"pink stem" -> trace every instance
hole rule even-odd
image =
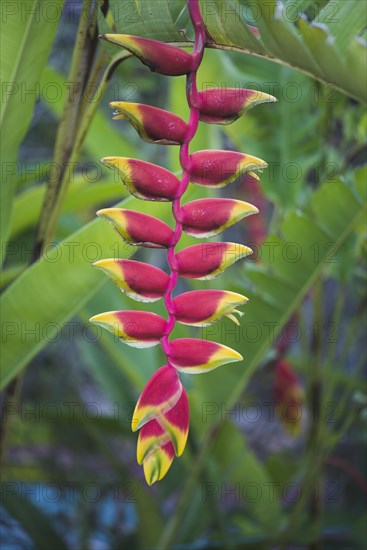
[[[164,298],[164,302],[168,315],[165,334],[161,341],[163,350],[166,356],[168,365],[170,365],[168,356],[169,352],[169,337],[175,325],[176,319],[172,294],[178,280],[177,263],[175,252],[175,246],[179,242],[182,233],[181,214],[181,198],[186,191],[190,180],[190,176],[191,160],[189,152],[189,145],[196,133],[199,121],[199,110],[196,105],[199,105],[199,96],[196,83],[197,71],[201,62],[206,42],[206,34],[200,11],[199,0],[188,0],[188,6],[190,15],[195,31],[195,41],[192,53],[192,69],[187,75],[187,81],[186,85],[187,95],[187,99],[190,109],[190,114],[184,143],[181,145],[179,156],[182,173],[179,186],[175,197],[172,203],[172,210],[175,221],[175,227],[171,242],[167,254],[167,259],[170,270],[170,276],[169,283]]]

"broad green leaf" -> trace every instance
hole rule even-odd
[[[350,63],[345,57],[361,27],[363,19],[361,15],[363,2],[358,2],[357,14],[347,14],[344,32],[339,29],[343,26],[342,21],[334,24],[333,10],[339,7],[335,2],[319,2],[315,4],[305,1],[293,5],[264,0],[257,2],[250,0],[200,0],[202,15],[210,38],[208,47],[221,48],[253,54],[296,69],[320,81],[338,88],[341,92],[357,99],[362,102],[366,102],[366,81],[363,77],[366,65],[366,44],[362,40],[360,44],[365,57],[360,56],[361,70],[351,72]],[[191,24],[181,33],[182,26],[178,25],[177,14],[185,13],[185,4],[183,0],[172,2],[168,0],[136,0],[135,4],[127,0],[114,0],[109,2],[111,16],[107,23],[105,19],[101,20],[102,32],[118,32],[128,34],[134,34],[184,45],[192,42],[192,29]],[[248,26],[250,19],[254,22],[262,34],[259,39],[254,36]],[[314,22],[309,22],[303,10],[309,10]],[[343,6],[340,10],[344,17],[348,8]],[[110,53],[116,51],[109,45],[104,45]],[[336,36],[336,45],[327,37]],[[187,22],[187,16],[181,16],[181,20]],[[324,21],[320,26],[319,16]]]
[[[356,35],[364,29],[366,24],[367,8],[367,3],[360,0],[333,0],[320,11],[316,21],[327,25],[331,33],[335,38],[335,42],[341,54],[345,54],[352,39]]]
[[[279,59],[288,58],[291,66],[298,67],[301,65],[307,72],[316,72],[319,77],[321,74],[317,62],[312,56],[303,41],[299,39],[299,35],[294,25],[288,21],[286,14],[280,9],[277,10],[275,3],[271,4],[266,0],[259,0],[258,4],[261,8],[261,12],[263,16],[258,19],[258,25],[261,32],[261,39],[270,55],[276,54]]]
[[[101,204],[105,204],[116,201],[120,197],[126,194],[126,190],[121,182],[112,183],[104,181],[96,183],[90,183],[85,180],[79,179],[69,186],[63,205],[62,212],[77,212]],[[13,238],[22,232],[36,225],[42,206],[46,185],[42,184],[35,187],[31,187],[16,197],[12,214],[10,229],[10,236]]]
[[[8,234],[8,229],[11,213],[13,195],[15,190],[18,148],[28,128],[39,89],[40,78],[47,61],[56,31],[64,0],[56,0],[53,4],[54,9],[52,17],[47,15],[48,11],[42,9],[42,0],[32,0],[27,2],[27,6],[8,3],[2,6],[1,31],[2,60],[0,77],[3,89],[0,119],[0,128],[3,138],[1,142],[1,154],[3,173],[3,181],[1,187],[1,264],[5,251],[5,244]]]

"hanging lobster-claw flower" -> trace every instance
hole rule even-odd
[[[188,234],[194,237],[199,238],[216,236],[227,228],[230,227],[247,216],[258,213],[258,209],[250,203],[233,199],[210,198],[208,199],[199,199],[183,205],[181,211],[181,221],[184,231]]]
[[[112,311],[99,314],[92,317],[90,321],[104,328],[109,331],[126,344],[133,347],[142,348],[151,347],[157,345],[165,333],[166,323],[165,319],[154,313],[133,310],[131,311]]]
[[[238,319],[232,313],[237,313],[240,317],[244,314],[236,309],[236,308],[245,304],[248,302],[248,298],[237,293],[223,290],[215,290],[210,289],[206,290],[199,290],[186,292],[176,297],[173,302],[176,319],[179,323],[195,326],[209,326],[224,316],[226,316],[239,325]]]
[[[192,64],[192,58],[190,54],[176,47],[156,40],[143,38],[138,36],[119,34],[106,34],[99,37],[105,40],[122,47],[129,51],[138,58],[153,72],[168,76],[178,76],[187,74],[191,70]]]
[[[238,324],[237,315],[243,315],[237,308],[248,302],[246,297],[234,292],[209,289],[186,292],[173,298],[178,276],[200,279],[212,279],[238,260],[253,253],[248,246],[230,242],[210,242],[191,246],[176,253],[175,247],[182,231],[199,238],[214,236],[246,217],[258,211],[256,207],[246,202],[221,198],[196,200],[182,206],[180,202],[190,182],[207,187],[221,187],[236,181],[259,182],[258,172],[267,166],[266,162],[251,155],[226,150],[188,152],[200,120],[206,123],[229,124],[258,103],[276,101],[266,93],[231,88],[197,91],[197,74],[208,39],[198,0],[188,0],[188,9],[195,33],[195,43],[191,54],[174,46],[150,39],[123,34],[108,34],[100,37],[128,50],[153,71],[168,76],[187,75],[187,96],[190,112],[188,123],[170,112],[143,104],[117,101],[111,102],[115,120],[128,119],[143,140],[152,143],[180,146],[179,156],[182,173],[180,180],[163,167],[136,159],[112,156],[101,159],[104,164],[117,172],[130,193],[140,199],[155,201],[173,201],[174,229],[155,217],[125,209],[107,208],[99,211],[98,215],[105,217],[124,240],[131,245],[166,248],[169,276],[156,267],[132,260],[112,259],[98,261],[94,265],[105,272],[131,298],[148,302],[163,298],[168,319],[145,311],[113,311],[96,315],[90,320],[105,328],[128,345],[139,347],[149,347],[160,343],[168,363],[156,371],[147,383],[138,400],[132,419],[132,431],[139,430],[137,449],[137,462],[143,465],[146,480],[149,485],[164,478],[175,456],[180,456],[186,444],[189,427],[189,406],[187,394],[179,378],[179,372],[196,374],[205,373],[225,364],[243,360],[237,351],[217,342],[192,338],[169,339],[176,322],[194,326],[208,326],[225,316]]]
[[[134,127],[142,139],[147,142],[165,145],[180,145],[184,143],[187,130],[187,124],[179,117],[168,111],[147,105],[143,104],[120,101],[115,101],[108,104],[114,111],[114,120],[127,119]]]
[[[135,159],[124,157],[106,157],[100,160],[106,166],[113,169],[117,169],[122,181],[132,195],[140,199],[158,201],[172,201],[176,197],[179,186],[179,180],[171,172],[164,168],[151,163]]]
[[[167,224],[154,217],[131,210],[118,208],[109,208],[98,210],[97,215],[106,219],[112,224],[114,228],[124,241],[133,246],[142,246],[150,248],[168,248],[173,238],[173,231]]]
[[[193,104],[200,110],[200,120],[206,123],[213,124],[229,124],[235,121],[251,108],[259,104],[269,102],[274,102],[278,101],[275,97],[266,93],[254,90],[237,88],[210,88],[204,91],[198,93],[198,100]]]
[[[233,151],[211,150],[204,150],[191,154],[190,181],[203,186],[216,187],[222,187],[231,183],[247,172],[264,168],[268,165],[266,162],[254,156]]]
[[[167,289],[169,282],[169,276],[164,272],[158,268],[145,263],[133,260],[119,259],[103,259],[92,264],[106,273],[127,296],[137,301],[146,302],[153,302],[158,300],[163,297]]]
[[[240,259],[254,253],[249,247],[237,243],[223,242],[210,242],[191,246],[179,252],[176,256],[178,273],[183,277],[204,280],[213,279],[227,268]]]
[[[171,364],[179,371],[191,374],[195,374],[208,372],[222,365],[232,362],[244,359],[238,352],[222,344],[211,341],[192,338],[183,338],[169,342],[168,355]]]

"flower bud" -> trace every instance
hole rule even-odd
[[[124,241],[133,246],[142,246],[150,248],[168,248],[173,238],[173,231],[167,224],[154,217],[131,210],[116,208],[101,209],[97,213],[98,216],[105,218],[112,224],[114,228]]]
[[[267,166],[266,162],[253,156],[233,151],[215,150],[204,150],[191,154],[190,181],[203,186],[209,186],[222,187],[227,185],[234,181],[248,171],[261,169]]]
[[[140,430],[137,449],[137,460],[139,464],[143,463],[149,453],[155,449],[166,444],[169,440],[173,445],[175,454],[180,457],[185,447],[187,439],[189,427],[189,405],[186,391],[182,386],[182,392],[180,397],[176,404],[167,412],[159,417],[144,424]]]
[[[164,272],[158,268],[145,263],[133,260],[117,259],[104,259],[96,262],[92,265],[102,270],[113,280],[126,295],[135,300],[145,302],[153,302],[158,300],[164,295],[169,283],[169,276]]]
[[[133,347],[142,348],[151,347],[157,345],[164,334],[166,326],[166,321],[158,315],[150,312],[138,311],[112,311],[99,314],[92,317],[89,321],[99,325],[109,331],[125,343]]]
[[[167,365],[157,369],[148,381],[141,394],[135,408],[132,419],[132,430],[136,431],[148,422],[165,414],[175,406],[181,396],[183,388],[175,369]]]
[[[165,145],[179,145],[184,143],[187,130],[187,124],[179,117],[165,110],[143,104],[117,101],[108,104],[114,111],[114,120],[127,119],[134,127],[142,139],[147,142]]]
[[[181,251],[176,255],[177,263],[177,271],[182,277],[199,279],[204,280],[212,279],[218,275],[228,267],[240,259],[251,254],[252,250],[248,247],[237,243],[221,242],[210,242],[191,246]]]
[[[171,442],[169,441],[165,444],[159,446],[145,458],[143,465],[144,475],[148,485],[151,485],[157,481],[161,480],[167,473],[173,461],[175,455],[174,448]],[[159,425],[156,421],[155,426]]]
[[[137,36],[118,34],[106,34],[99,37],[111,43],[121,46],[139,58],[144,64],[148,66],[151,71],[164,75],[171,76],[178,76],[187,74],[192,69],[192,58],[190,54],[174,46],[156,40],[144,38]]]
[[[209,199],[201,199],[193,201],[182,206],[182,213],[181,222],[186,233],[194,237],[201,238],[206,237],[208,238],[217,235],[229,227],[233,225],[245,217],[258,212],[256,207],[246,202],[232,199],[211,198]]]
[[[238,324],[237,319],[232,315],[233,311],[242,315],[242,312],[238,312],[235,308],[248,302],[248,298],[233,292],[221,290],[213,290],[201,290],[186,292],[178,296],[174,299],[175,317],[180,323],[195,326],[208,326],[212,324],[222,317],[227,316]]]
[[[171,341],[169,346],[168,355],[170,362],[178,371],[193,374],[197,374],[210,371],[224,364],[244,359],[238,352],[224,345],[212,341],[189,338],[183,338]]]
[[[131,194],[136,197],[144,200],[165,201],[172,201],[176,196],[179,185],[179,180],[170,172],[164,168],[154,164],[140,160],[123,157],[105,157],[100,161],[110,168],[117,169],[123,182]]]
[[[198,100],[195,105],[200,111],[200,120],[206,123],[217,124],[230,124],[236,120],[248,110],[258,104],[268,102],[273,102],[277,101],[275,97],[263,92],[248,89],[230,88],[211,88],[199,93]]]

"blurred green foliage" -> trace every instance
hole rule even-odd
[[[231,126],[200,126],[191,149],[233,148],[265,159],[269,164],[257,191],[237,181],[224,194],[261,204],[261,240],[247,220],[227,234],[234,240],[254,244],[255,256],[235,266],[207,286],[242,292],[251,298],[240,327],[234,328],[226,319],[205,330],[176,325],[174,335],[212,338],[241,351],[244,362],[195,377],[182,376],[190,398],[191,424],[188,448],[160,484],[148,489],[135,459],[136,435],[130,432],[130,417],[140,390],[163,361],[161,349],[131,350],[90,325],[87,319],[96,312],[137,307],[90,264],[104,257],[136,257],[164,267],[164,255],[124,246],[105,222],[95,219],[95,210],[118,203],[172,222],[169,204],[153,204],[128,197],[125,188],[97,160],[106,155],[133,156],[179,171],[177,150],[143,143],[125,121],[111,122],[110,100],[138,101],[165,108],[187,119],[184,78],[169,79],[151,73],[131,57],[107,44],[97,44],[96,32],[125,32],[187,45],[193,35],[184,0],[111,1],[66,5],[53,24],[38,1],[24,22],[20,13],[5,30],[5,82],[30,86],[39,83],[38,101],[24,101],[9,89],[1,129],[12,135],[3,158],[18,168],[3,183],[6,200],[2,204],[5,261],[2,276],[3,351],[2,368],[4,447],[2,492],[4,548],[186,548],[363,548],[364,540],[366,481],[363,477],[366,415],[365,361],[366,267],[365,261],[366,139],[365,85],[366,81],[365,6],[363,2],[291,0],[277,7],[275,2],[201,0],[202,12],[212,41],[199,72],[199,86],[237,86],[258,89],[276,96],[279,103],[259,106]],[[274,367],[281,350],[299,376],[305,393],[298,437],[289,436],[284,419],[274,411]],[[80,94],[68,107],[74,67],[84,68]],[[214,192],[190,185],[185,202]],[[202,288],[202,282],[185,280],[178,289]],[[85,34],[84,51],[75,39],[78,26]],[[44,254],[35,257],[35,247],[41,234]],[[257,25],[262,39],[255,39],[247,24]],[[46,62],[58,21],[59,28],[47,67]],[[164,315],[163,304],[155,303],[151,310]],[[185,235],[179,248],[195,242]],[[27,365],[22,388],[17,380]],[[49,23],[40,34],[38,20]],[[19,77],[11,67],[24,67]],[[63,151],[61,136],[70,144]],[[19,396],[8,390],[17,385]],[[54,232],[48,222],[57,219]],[[20,46],[13,38],[23,36]]]

